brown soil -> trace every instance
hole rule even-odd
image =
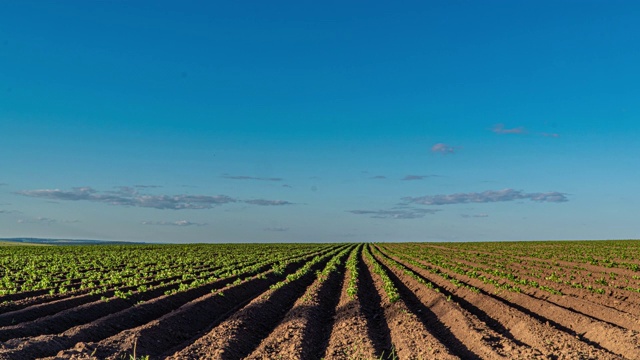
[[[78,290],[81,278],[76,281],[73,281],[71,285],[65,286],[70,292],[62,294],[58,293],[50,295],[48,289],[39,290],[8,295],[1,299],[8,302],[0,305],[0,326],[4,326],[17,324],[21,322],[32,320],[99,299],[104,296],[108,298],[113,296],[115,288],[99,295],[90,295],[91,289],[86,289]],[[152,277],[148,277],[137,285],[128,287],[119,287],[118,289],[124,292],[131,290],[135,290],[139,285],[154,286],[181,278],[181,276],[174,276],[172,277],[159,279]],[[201,271],[213,271],[220,268],[219,266],[196,266],[192,270]],[[172,266],[167,268],[149,272],[151,275],[163,270],[175,268],[178,266]],[[128,275],[123,278],[132,277],[132,275]]]
[[[0,341],[5,341],[11,338],[57,333],[77,325],[92,321],[100,317],[120,311],[141,301],[147,301],[162,295],[167,291],[177,290],[182,282],[165,285],[160,285],[166,282],[180,279],[182,276],[174,276],[169,278],[141,283],[135,286],[124,287],[117,289],[123,292],[136,290],[141,284],[155,289],[142,293],[134,292],[132,296],[125,301],[114,296],[116,290],[111,290],[95,295],[81,295],[59,300],[34,305],[18,310],[0,314],[0,325],[5,327],[0,329]],[[108,303],[100,300],[104,297],[110,299]],[[268,266],[264,266],[261,271],[267,270]],[[190,282],[194,280],[186,280]]]
[[[558,295],[531,287],[521,286],[525,293],[538,299],[545,300],[562,307],[569,308],[599,320],[628,329],[640,331],[640,316],[636,315],[640,312],[640,307],[631,301],[630,296],[616,296],[617,291],[613,290],[610,295],[595,294],[583,289],[574,288],[566,284],[547,280],[543,278],[533,278],[525,274],[521,268],[520,264],[509,264],[509,267],[518,278],[537,282],[541,285],[551,287],[562,292],[563,295]],[[457,259],[454,261],[473,266],[486,267],[486,265],[475,264],[466,260]],[[639,293],[632,293],[631,296],[640,298]],[[488,277],[492,277],[491,274],[484,274]],[[623,301],[617,300],[624,297]],[[506,282],[503,278],[501,282]],[[548,274],[552,273],[549,269]]]
[[[371,298],[362,290],[366,290],[362,284],[362,273],[359,274],[358,288],[358,292],[353,298],[347,294],[351,272],[347,270],[343,282],[333,324],[324,358],[344,360],[353,359],[372,359],[377,357],[376,347],[370,334],[376,329],[371,329],[365,316],[361,299]],[[350,257],[356,257],[359,261],[358,268],[362,267],[359,251],[352,254]]]
[[[636,345],[637,337],[633,333],[592,319],[523,294],[504,291],[496,293],[495,287],[483,283],[479,280],[462,275],[449,272],[444,269],[440,270],[465,283],[480,289],[482,293],[476,294],[463,287],[457,288],[451,283],[435,275],[407,264],[405,265],[439,286],[464,299],[480,309],[492,318],[502,323],[503,327],[511,332],[512,336],[547,355],[570,359],[577,358],[586,358],[601,359],[626,357],[632,359],[640,358]]]
[[[202,287],[193,290],[198,290],[197,296],[190,290],[186,292],[192,295],[187,298],[181,297],[179,303],[172,303],[170,308],[156,304],[150,308],[148,313],[131,310],[129,317],[121,318],[126,324],[118,323],[118,331],[110,333],[82,346],[85,354],[94,352],[98,359],[115,359],[128,356],[136,344],[138,354],[150,355],[154,358],[186,341],[191,343],[191,339],[210,326],[223,320],[234,311],[267,289],[275,282],[293,272],[311,258],[313,254],[290,263],[280,276],[270,271],[257,275],[238,284],[230,284],[234,279],[230,278],[219,281],[220,285],[229,284],[223,288],[218,287],[206,289]],[[58,353],[59,357],[69,357],[78,353],[72,349],[68,352]],[[160,298],[172,298],[185,293]],[[136,317],[135,322],[129,321],[130,317]],[[148,303],[143,303],[138,307],[143,307]]]
[[[199,359],[204,358],[237,359],[244,358],[257,348],[262,340],[275,330],[278,324],[292,308],[295,302],[305,291],[309,285],[313,283],[316,270],[321,270],[332,256],[327,256],[324,260],[313,265],[311,270],[300,278],[277,289],[269,289],[228,318],[191,344],[170,356],[171,359]]]
[[[320,283],[314,270],[321,270],[330,257],[316,264],[308,274],[278,289],[270,289],[271,285],[293,273],[316,254],[298,258],[280,274],[275,274],[266,265],[259,275],[244,274],[171,295],[164,295],[165,287],[150,291],[128,300],[114,298],[105,303],[87,295],[71,295],[26,297],[0,305],[0,359],[128,359],[135,346],[137,356],[149,355],[153,359],[391,359],[640,359],[640,294],[615,288],[608,294],[599,294],[537,277],[564,268],[585,283],[608,274],[610,269],[590,264],[559,262],[524,258],[508,265],[513,274],[560,290],[565,295],[556,295],[533,287],[521,286],[522,292],[509,292],[463,274],[459,274],[415,257],[418,262],[446,275],[441,276],[411,263],[401,245],[371,247],[375,258],[400,293],[400,300],[390,303],[383,282],[359,247],[348,255],[357,258],[358,273],[357,294],[352,298],[347,293],[349,274],[342,261],[339,269]],[[472,262],[475,258],[460,259],[451,248],[431,247],[448,259],[472,266],[491,267]],[[620,283],[628,278],[632,286],[638,286],[633,272],[622,269],[613,269]],[[509,282],[487,272],[486,276]],[[410,271],[396,267],[395,261]],[[594,278],[587,278],[587,272],[593,272]]]
[[[412,310],[428,328],[440,330],[438,335],[445,344],[450,344],[450,348],[454,348],[462,358],[471,359],[484,359],[531,358],[540,357],[542,354],[521,342],[515,341],[492,329],[477,317],[454,302],[441,292],[429,288],[417,280],[394,267],[388,259],[378,257],[385,266],[387,271],[399,290],[402,297]]]
[[[5,342],[6,350],[0,350],[0,359],[20,359],[41,357],[53,355],[62,350],[71,349],[79,342],[86,342],[99,341],[129,329],[137,327],[159,318],[186,304],[192,303],[203,298],[207,299],[212,296],[211,291],[222,288],[237,277],[233,277],[183,292],[168,296],[164,295],[138,305],[121,311],[109,314],[100,313],[102,317],[89,323],[83,320],[78,320],[82,325],[76,326],[56,335],[44,335],[28,338],[18,338]],[[91,312],[79,312],[78,315],[93,318],[97,316]],[[255,283],[249,282],[236,288],[251,287]],[[261,279],[256,276],[254,279],[258,284],[269,280]],[[290,271],[294,268],[296,263],[292,263],[286,271]],[[133,343],[122,345],[127,349],[131,349]],[[234,289],[231,293],[242,291]],[[226,296],[230,291],[225,291]],[[87,350],[92,346],[86,346]],[[112,302],[103,303],[107,305]],[[296,264],[301,265],[302,261]]]
[[[447,329],[440,324],[425,324],[415,313],[410,310],[403,298],[391,303],[386,295],[381,277],[373,273],[372,263],[365,257],[366,267],[362,269],[371,273],[375,288],[382,300],[381,305],[384,311],[384,316],[388,325],[393,346],[393,353],[404,359],[424,359],[428,358],[449,359],[459,359],[471,356],[466,358],[477,358],[463,346],[460,346],[459,340],[448,346],[440,340],[445,337],[449,338]],[[435,325],[435,327],[429,327],[429,325]]]
[[[293,307],[279,324],[260,344],[247,358],[255,360],[270,358],[283,359],[320,359],[324,353],[327,340],[325,335],[330,331],[333,324],[333,317],[344,269],[344,265],[340,265],[337,271],[332,271],[326,279],[317,279],[307,288],[305,292],[295,303]],[[344,255],[340,260],[344,264]]]

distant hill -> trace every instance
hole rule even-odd
[[[103,240],[81,239],[59,239],[37,238],[0,238],[0,245],[73,245],[93,245],[116,244],[120,245],[141,244],[147,244],[142,242],[111,241]]]

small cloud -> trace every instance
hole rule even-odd
[[[267,227],[269,228],[264,228],[263,231],[280,232],[284,232],[289,230],[289,228],[285,227]]]
[[[540,133],[541,136],[547,137],[558,138],[559,136],[559,134],[555,133]]]
[[[387,179],[387,177],[382,175],[379,175],[375,176],[369,178],[371,179]]]
[[[223,175],[222,177],[227,179],[238,180],[248,180],[269,181],[281,181],[284,179],[280,178],[271,177],[273,178],[258,177],[246,176],[241,176]]]
[[[32,224],[37,223],[44,224],[65,223],[77,223],[81,221],[77,220],[60,220],[44,217],[35,217],[37,218],[27,219],[18,219],[17,222],[23,224]]]
[[[186,220],[179,220],[177,221],[172,222],[162,221],[142,221],[141,223],[144,225],[149,225],[170,226],[177,226],[181,227],[192,226],[204,226],[208,224],[206,223],[202,223],[194,222]]]
[[[18,194],[25,196],[54,200],[77,201],[87,201],[104,203],[114,205],[174,210],[191,209],[209,209],[219,205],[236,202],[237,200],[224,195],[211,196],[207,195],[188,195],[184,194],[174,195],[156,195],[140,194],[135,188],[123,186],[118,187],[116,191],[110,191],[100,192],[90,187],[78,187],[74,188],[70,191],[66,191],[58,189],[49,189],[27,190],[16,192]]]
[[[437,195],[417,197],[406,197],[402,199],[409,203],[425,205],[445,205],[471,203],[480,203],[503,202],[517,200],[523,200],[527,199],[532,201],[541,202],[568,202],[567,194],[559,192],[535,193],[524,193],[523,191],[511,189],[504,189],[502,190],[489,190],[478,193],[458,193],[443,195]]]
[[[400,180],[407,181],[422,180],[427,178],[434,177],[434,175],[408,175],[403,178]]]
[[[8,183],[0,183],[0,186],[8,186]]]
[[[490,216],[487,214],[471,214],[473,215],[467,214],[461,214],[461,217],[466,218],[486,218]]]
[[[0,214],[20,214],[21,212],[16,210],[12,210],[0,209]]]
[[[526,129],[523,127],[511,128],[509,129],[505,128],[504,124],[499,123],[501,124],[496,124],[492,129],[493,132],[499,134],[522,134],[526,133]]]
[[[289,205],[294,204],[288,201],[280,200],[271,200],[259,199],[255,199],[253,200],[247,200],[243,202],[254,205],[265,206],[274,206]]]
[[[436,143],[431,147],[431,151],[435,153],[439,153],[444,155],[451,154],[455,153],[457,149],[456,147],[453,147],[443,143]]]
[[[162,186],[156,185],[134,185],[134,187],[139,188],[162,188]]]
[[[138,190],[136,188],[128,186],[118,186],[115,191],[106,191],[106,193],[123,195],[126,196],[130,196],[138,194]]]
[[[56,201],[86,201],[103,203],[122,206],[177,210],[192,209],[210,209],[216,206],[230,203],[243,202],[249,204],[264,206],[291,205],[291,202],[282,200],[267,200],[263,199],[243,200],[236,199],[225,195],[218,195],[214,196],[206,195],[189,195],[185,194],[171,195],[154,195],[139,193],[135,187],[119,186],[116,190],[100,192],[90,187],[76,187],[69,191],[57,189],[49,189],[27,190],[15,192],[20,195]]]
[[[291,188],[292,188],[292,186],[287,184],[283,184],[282,187]]]
[[[37,217],[36,219],[32,220],[32,222],[45,223],[51,224],[57,222],[57,220],[51,218],[43,217]]]
[[[369,215],[370,218],[389,219],[413,219],[422,218],[427,215],[434,214],[440,210],[434,209],[427,209],[405,208],[397,208],[390,210],[352,210],[346,211],[353,214],[362,215]]]

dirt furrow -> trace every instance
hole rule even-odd
[[[165,292],[179,289],[180,283],[176,283],[158,287],[141,293],[137,292],[127,299],[114,297],[114,290],[100,295],[92,295],[89,303],[83,297],[77,306],[60,304],[61,311],[48,316],[46,314],[49,310],[47,304],[42,305],[46,309],[29,308],[17,311],[15,316],[22,320],[36,316],[37,320],[25,322],[0,328],[0,341],[16,338],[60,333],[72,327],[88,323],[104,316],[118,312],[128,308],[139,302],[148,301],[162,296]],[[224,284],[236,280],[240,275],[204,285],[204,291],[219,288]],[[270,264],[262,267],[255,272],[265,271],[269,268]],[[101,300],[101,296],[107,296],[107,301]],[[158,285],[162,281],[157,281],[153,283]],[[212,288],[210,284],[216,284]],[[3,315],[15,315],[12,313]]]
[[[541,268],[529,265],[528,267],[519,263],[509,264],[510,271],[522,278],[536,281],[542,285],[546,285],[561,291],[565,294],[569,294],[601,306],[610,307],[611,301],[618,301],[617,309],[632,314],[637,317],[640,316],[640,293],[632,286],[634,290],[626,289],[628,285],[625,281],[636,280],[628,277],[613,275],[616,272],[607,272],[605,268],[600,268],[599,272],[589,272],[585,270],[570,270],[572,276],[569,281],[565,276],[558,281],[552,281],[547,279],[557,275],[556,271],[560,272],[560,276],[568,274],[568,271],[555,269]],[[589,292],[588,287],[599,288],[603,290],[602,294],[594,292],[592,288]],[[534,277],[530,274],[532,270],[536,271],[538,276]],[[598,281],[604,281],[605,285],[596,283]],[[571,282],[579,286],[580,287],[572,287]],[[470,263],[467,260],[462,262]]]
[[[562,260],[553,259],[553,260],[542,259],[525,256],[514,256],[521,260],[532,261],[536,263],[544,263],[549,265],[553,265],[557,264],[563,268],[569,269],[576,268],[581,268],[588,272],[597,273],[614,273],[618,275],[624,276],[631,277],[635,275],[640,275],[640,272],[634,271],[629,269],[616,267],[606,267],[583,262],[573,262]]]
[[[573,311],[604,322],[630,330],[640,331],[640,317],[613,307],[604,305],[601,303],[610,304],[616,300],[608,296],[593,294],[585,291],[580,292],[570,286],[560,283],[537,278],[533,279],[529,276],[518,271],[519,267],[517,265],[511,268],[512,273],[520,279],[533,280],[543,286],[549,286],[561,292],[565,295],[558,295],[535,288],[525,286],[521,286],[525,294],[544,301],[548,301],[560,307],[569,308]],[[459,262],[473,268],[479,268],[484,267],[466,260],[456,259]],[[625,301],[623,304],[633,308],[632,303]],[[492,277],[491,274],[485,273],[486,276]],[[503,282],[509,282],[504,279],[499,279]],[[619,306],[622,305],[620,301],[617,301]],[[636,305],[635,312],[638,312]]]
[[[368,298],[368,293],[364,293],[364,285],[361,280],[356,283],[357,292],[353,297],[348,294],[349,284],[349,280],[351,277],[351,270],[347,270],[345,274],[339,299],[335,312],[335,316],[333,324],[324,357],[325,359],[348,360],[364,360],[377,358],[376,354],[381,354],[382,351],[376,352],[376,348],[372,339],[371,333],[377,330],[369,327],[361,303],[363,298]],[[362,268],[362,263],[360,258],[361,250],[361,246],[350,257],[357,259],[357,268]],[[361,278],[361,272],[357,275]]]
[[[42,297],[44,295],[49,295],[51,290],[56,290],[58,285],[68,281],[70,283],[65,286],[70,292],[72,294],[61,294],[57,293],[49,297],[42,298],[44,299],[51,299],[49,298],[58,299],[57,296],[66,297],[74,295],[84,294],[91,291],[91,289],[82,290],[78,290],[82,284],[83,280],[87,279],[87,277],[77,277],[72,279],[60,278],[54,281],[55,287],[48,287],[48,288],[22,292],[15,294],[11,294],[3,296],[3,300],[8,301],[17,301],[32,298]],[[100,270],[96,269],[88,269],[82,272],[90,273],[91,271],[100,272],[115,273],[122,269],[126,269],[127,265],[120,265],[109,269],[104,269]],[[176,265],[154,270],[149,272],[149,274],[155,274],[161,271],[177,268],[180,267]],[[121,278],[130,278],[136,276],[135,274],[129,274]],[[202,266],[195,266],[191,268],[196,270]]]
[[[634,291],[630,291],[618,288],[610,288],[606,289],[611,294],[599,294],[587,290],[584,283],[577,287],[572,286],[562,282],[559,283],[547,280],[543,276],[533,279],[543,285],[547,285],[556,288],[565,294],[606,307],[625,313],[640,319],[640,293]],[[512,268],[514,273],[519,275],[519,277],[531,280],[532,276],[526,272],[532,268],[524,269],[522,264],[511,264],[509,268]],[[585,278],[590,278],[589,274],[578,273]],[[576,283],[581,280],[576,278]]]
[[[68,292],[62,294],[60,293],[50,294],[49,291],[56,288],[43,289],[29,292],[22,292],[18,298],[13,300],[3,299],[9,302],[0,305],[0,326],[12,325],[20,322],[33,320],[39,317],[52,314],[65,308],[62,304],[61,300],[72,300],[66,308],[78,306],[84,298],[85,302],[93,301],[96,297],[89,293],[96,288],[79,289],[80,282],[67,286]],[[146,277],[147,283],[139,283],[134,286],[123,287],[119,289],[126,292],[131,289],[134,289],[141,285],[154,286],[164,282],[172,281],[182,278],[182,275],[159,279],[152,277]],[[198,266],[193,268],[196,272],[205,271],[212,271],[222,268],[219,266],[212,266],[205,268]],[[113,293],[119,284],[109,285],[109,292],[100,294],[97,298],[104,296],[110,297],[109,293]],[[156,273],[162,270],[177,268],[177,266],[170,266],[170,267],[151,272],[150,274]],[[135,275],[129,275],[125,277],[126,279]],[[17,311],[25,310],[18,315]],[[106,286],[99,286],[97,288],[103,288]],[[17,312],[14,314],[9,314],[9,312]]]
[[[322,357],[325,351],[327,342],[327,336],[333,324],[333,319],[341,283],[344,277],[344,259],[348,253],[341,257],[341,264],[325,278],[320,276],[307,288],[305,292],[295,303],[293,307],[279,324],[246,359],[258,360],[267,358],[286,359],[318,359]]]
[[[408,267],[430,281],[445,289],[455,296],[452,300],[459,302],[458,298],[463,299],[468,304],[475,307],[500,323],[515,338],[532,347],[541,351],[546,355],[560,354],[564,358],[620,359],[621,355],[615,355],[616,351],[607,350],[602,345],[586,337],[584,333],[579,333],[568,326],[563,325],[556,316],[551,319],[539,313],[542,307],[532,306],[537,301],[523,294],[502,291],[498,294],[494,293],[496,289],[478,280],[462,275],[452,273],[448,274],[464,283],[480,289],[480,293],[473,292],[463,287],[457,287],[440,277],[405,262]],[[628,349],[623,346],[619,346],[615,348],[626,357],[632,359],[637,358],[632,349]],[[615,341],[608,341],[612,346]],[[443,272],[448,273],[443,269],[439,269]]]
[[[361,251],[358,258],[358,281],[357,298],[360,303],[362,312],[366,321],[368,338],[372,340],[375,350],[376,358],[383,359],[393,359],[395,352],[394,344],[392,342],[391,331],[388,323],[385,317],[385,310],[384,305],[389,303],[383,299],[387,294],[379,292],[375,285],[373,276],[364,260],[363,252]]]
[[[244,307],[216,326],[203,336],[197,338],[194,342],[171,355],[168,359],[194,359],[198,358],[235,359],[244,358],[259,346],[260,342],[265,338],[275,329],[279,322],[293,306],[296,300],[303,294],[306,289],[314,280],[316,270],[321,270],[331,257],[327,257],[321,261],[315,264],[300,278],[287,284],[280,288],[267,290]]]
[[[0,359],[20,359],[50,356],[60,351],[71,348],[78,343],[95,342],[115,335],[125,330],[165,318],[169,315],[188,313],[193,314],[187,310],[193,308],[197,317],[197,312],[220,303],[219,309],[232,308],[239,302],[246,301],[258,288],[267,287],[277,280],[277,276],[272,275],[272,271],[266,271],[237,286],[231,285],[226,286],[233,278],[227,278],[211,284],[171,295],[165,295],[113,314],[108,315],[87,324],[73,327],[60,334],[54,335],[45,335],[32,338],[19,338],[10,340],[4,343],[6,349],[0,349]],[[302,260],[288,264],[283,274],[289,273],[302,264]],[[225,296],[217,296],[212,300],[214,296],[210,291],[224,287]],[[93,344],[80,344],[81,350],[91,352]],[[170,342],[176,340],[170,336],[164,335]],[[125,348],[132,344],[124,343]],[[237,301],[230,306],[229,302]],[[72,355],[78,352],[71,350]],[[180,307],[181,311],[173,311]],[[63,352],[60,356],[68,356]]]
[[[283,278],[293,273],[314,257],[315,253],[300,258],[296,261],[290,263],[281,272],[275,273],[273,269],[245,280],[237,279],[238,285],[231,284],[225,288],[215,291],[187,303],[173,311],[167,311],[134,327],[130,326],[125,330],[96,343],[85,344],[85,348],[95,350],[98,358],[103,359],[118,359],[129,354],[134,344],[137,344],[138,354],[158,356],[185,343],[189,343],[200,334],[229,316],[236,310],[240,308],[266,290],[272,285]],[[330,253],[338,252],[334,250]]]
[[[396,283],[402,297],[410,308],[428,328],[436,329],[440,328],[441,332],[439,338],[452,347],[461,349],[461,357],[468,359],[476,358],[487,359],[498,359],[517,358],[522,359],[540,357],[541,353],[522,343],[514,341],[493,330],[485,323],[440,292],[430,288],[390,264],[388,258],[378,257],[389,272],[390,277]],[[464,348],[469,349],[465,353]]]
[[[109,290],[98,294],[89,294],[74,296],[65,299],[38,304],[14,311],[0,314],[0,327],[14,325],[13,328],[20,328],[17,324],[27,322],[46,317],[49,322],[55,323],[54,328],[48,325],[43,326],[48,332],[41,334],[48,334],[65,330],[67,329],[62,327],[63,323],[58,321],[55,316],[48,316],[67,310],[74,309],[73,311],[86,313],[89,312],[98,315],[103,312],[92,310],[95,308],[106,307],[100,299],[104,298],[115,300],[117,304],[123,303],[118,299],[113,297],[117,290],[113,288]],[[134,303],[138,301],[146,301],[156,297],[168,290],[176,289],[180,286],[179,282],[158,287],[161,284],[171,281],[182,279],[182,276],[172,276],[174,277],[150,281],[131,286],[116,289],[121,292],[136,291],[133,296]],[[149,287],[156,287],[158,289],[138,294],[137,289],[142,285]],[[0,328],[0,341],[6,340],[5,334],[7,329]],[[116,303],[112,303],[107,314],[115,312],[117,307]],[[68,311],[59,316],[65,318],[69,316]],[[18,336],[31,336],[31,334],[25,333]],[[72,326],[82,324],[71,322]],[[24,324],[28,328],[30,324]]]
[[[532,297],[542,301],[546,301],[557,306],[607,324],[629,330],[640,331],[640,319],[638,316],[620,311],[612,307],[604,306],[594,302],[573,296],[563,296],[552,294],[537,290],[530,289],[523,292]],[[557,288],[564,293],[567,290],[562,285]],[[613,298],[611,302],[613,305]]]
[[[384,317],[389,327],[393,351],[392,356],[397,356],[404,359],[425,359],[430,358],[447,359],[476,358],[478,357],[463,346],[459,349],[458,344],[444,344],[434,333],[443,333],[447,331],[440,323],[435,329],[426,327],[424,323],[411,311],[402,298],[394,302],[390,301],[385,291],[383,280],[374,273],[372,277],[374,286],[382,301],[381,306],[384,312]],[[373,272],[373,265],[365,255],[363,271]]]
[[[440,252],[445,251],[452,254],[463,252],[474,254],[485,254],[495,258],[495,256],[509,258],[517,261],[524,260],[538,265],[556,266],[560,266],[565,269],[573,269],[580,268],[587,271],[596,273],[605,272],[611,272],[630,277],[640,274],[640,272],[622,267],[608,267],[599,265],[595,265],[591,263],[582,261],[571,261],[552,258],[540,258],[516,254],[510,251],[499,251],[495,253],[484,251],[477,249],[464,249],[457,247],[455,248],[431,244],[423,244],[423,248],[431,248]],[[637,260],[633,261],[625,260],[627,262],[634,263],[640,265]],[[613,261],[620,260],[615,258]],[[589,255],[584,254],[585,257]]]
[[[60,300],[72,297],[73,296],[77,296],[77,294],[65,293],[67,294],[59,294],[51,295],[49,294],[12,301],[5,301],[2,299],[4,302],[0,304],[0,314],[2,314],[27,308],[27,307]]]

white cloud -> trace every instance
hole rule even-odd
[[[243,176],[238,176],[226,175],[226,174],[221,177],[228,179],[237,180],[249,180],[270,181],[281,181],[284,179],[275,177],[267,178],[263,177]]]
[[[285,227],[269,227],[262,230],[266,231],[279,232],[284,232],[289,230],[289,228]]]
[[[54,200],[79,201],[88,201],[105,203],[113,205],[179,210],[182,209],[207,209],[218,205],[236,202],[237,200],[228,196],[222,195],[213,196],[203,195],[187,195],[183,194],[175,195],[158,195],[140,194],[134,188],[128,187],[119,187],[117,191],[113,191],[99,192],[90,187],[76,187],[70,191],[66,191],[58,189],[43,189],[19,191],[18,194],[31,197],[42,198]]]
[[[435,177],[435,175],[407,175],[401,180],[408,181],[421,180],[432,177]]]
[[[63,200],[68,201],[87,201],[104,203],[114,205],[149,208],[178,210],[189,209],[209,209],[217,206],[231,203],[242,202],[253,205],[264,206],[270,206],[291,205],[294,203],[283,200],[273,200],[263,199],[241,200],[224,195],[189,195],[185,194],[171,195],[155,195],[139,193],[135,187],[120,186],[117,190],[100,192],[90,187],[76,187],[69,191],[57,189],[47,189],[27,190],[16,192],[20,195],[59,201]]]
[[[186,220],[179,220],[177,221],[170,222],[164,221],[143,221],[142,224],[145,225],[150,225],[171,226],[177,226],[181,227],[190,226],[204,226],[208,224],[206,223],[202,223],[194,222]]]
[[[448,154],[452,154],[456,152],[457,148],[443,143],[436,143],[431,147],[431,151],[435,153],[439,153],[444,155]]]
[[[559,134],[555,133],[540,133],[541,136],[547,137],[558,138],[559,136]]]
[[[422,218],[429,214],[433,214],[439,211],[435,209],[422,209],[410,208],[406,207],[404,208],[396,208],[389,210],[349,210],[350,213],[360,215],[368,215],[372,218],[389,219],[413,219]]]
[[[254,205],[265,206],[276,206],[286,205],[290,205],[294,204],[288,201],[280,200],[254,199],[252,200],[247,200],[243,202]]]
[[[16,210],[12,210],[0,209],[0,214],[20,214],[21,212]]]
[[[80,222],[80,221],[76,219],[72,220],[59,220],[51,218],[45,217],[35,217],[37,218],[24,219],[26,218],[18,219],[17,221],[18,223],[23,224],[30,224],[39,223],[44,224],[65,223],[76,223]]]
[[[568,201],[567,194],[559,192],[533,193],[525,193],[519,190],[509,189],[501,190],[488,190],[483,192],[467,193],[458,193],[443,195],[439,195],[416,197],[406,197],[402,199],[409,203],[425,205],[448,205],[453,204],[476,203],[504,202],[509,201],[527,199],[539,202],[564,202]]]
[[[510,128],[511,129],[505,128],[504,124],[499,123],[501,124],[496,124],[492,129],[493,132],[499,134],[523,134],[527,132],[525,128],[524,127]]]

